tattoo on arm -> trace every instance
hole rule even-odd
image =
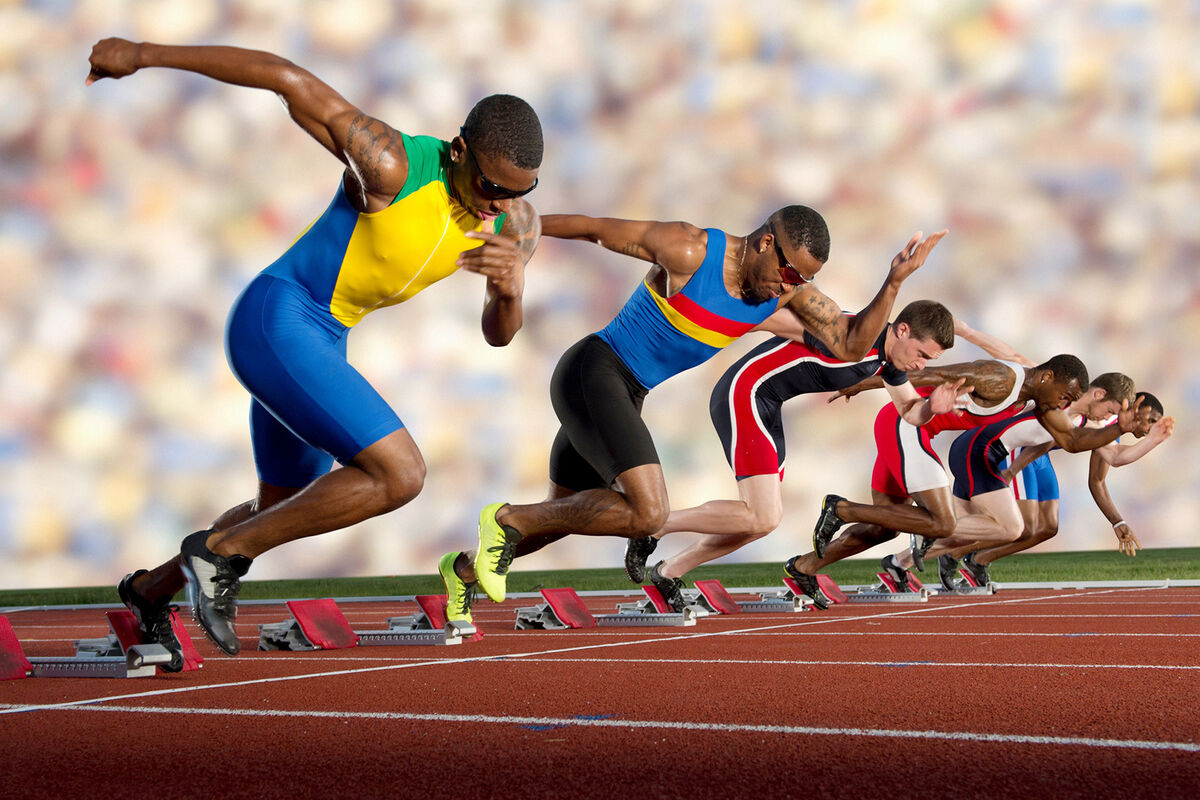
[[[505,220],[500,233],[511,238],[516,242],[517,248],[521,254],[523,262],[528,263],[539,243],[542,230],[541,218],[529,203],[524,201],[519,201],[513,205]]]
[[[365,190],[374,191],[384,183],[383,168],[387,155],[402,146],[399,132],[379,120],[359,112],[352,120],[347,130],[344,150],[350,167],[362,184]]]

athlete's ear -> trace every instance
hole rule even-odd
[[[911,330],[909,324],[905,322],[901,322],[894,325],[895,332],[898,338],[908,338],[911,334]]]

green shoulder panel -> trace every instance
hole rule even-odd
[[[438,181],[445,183],[445,172],[444,168],[445,158],[449,148],[449,142],[429,136],[410,136],[401,132],[402,140],[408,160],[408,174],[404,186],[393,202],[400,200],[431,182]]]

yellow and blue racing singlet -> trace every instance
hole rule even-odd
[[[341,325],[352,327],[375,309],[404,302],[428,286],[455,272],[457,255],[482,243],[464,236],[469,231],[480,231],[486,223],[471,214],[450,196],[447,175],[449,142],[432,137],[401,134],[408,161],[408,177],[401,191],[386,209],[367,214],[354,209],[341,184],[329,206],[264,273],[302,285]],[[499,232],[504,220],[504,215],[490,222],[492,232]]]
[[[705,257],[701,266],[680,291],[668,298],[661,297],[644,280],[611,322],[596,335],[604,340],[630,369],[647,390],[673,375],[702,363],[768,318],[778,308],[778,300],[774,298],[758,303],[731,296],[724,284],[724,259],[726,235],[722,230],[706,229],[708,237]]]

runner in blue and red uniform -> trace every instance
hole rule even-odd
[[[665,482],[653,441],[639,411],[646,392],[666,378],[697,365],[747,332],[761,329],[800,338],[807,329],[840,359],[856,361],[868,354],[883,329],[902,281],[922,264],[945,230],[922,241],[918,233],[893,260],[886,282],[870,305],[854,317],[847,316],[811,283],[829,256],[828,229],[818,213],[804,206],[790,206],[773,213],[763,225],[744,237],[682,223],[601,219],[575,215],[543,216],[543,235],[589,241],[654,264],[612,323],[567,350],[552,378],[551,395],[561,426],[550,455],[550,499],[531,505],[490,504],[480,514],[479,545],[474,557],[454,553],[451,568],[441,568],[452,614],[467,615],[471,585],[475,581],[496,602],[505,597],[507,571],[513,557],[532,552],[569,533],[642,538],[660,530],[670,509]]]

